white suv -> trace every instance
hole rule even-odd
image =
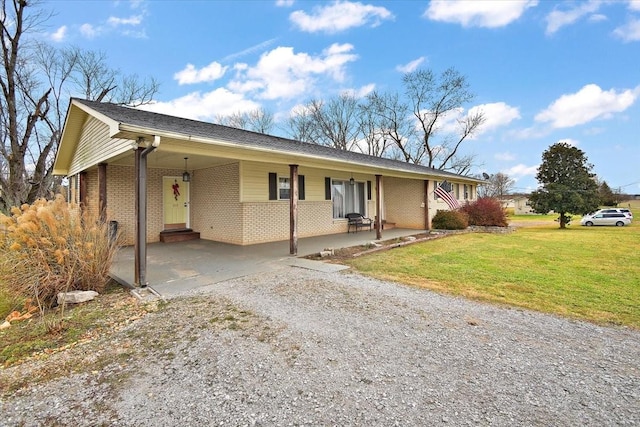
[[[604,225],[609,225],[622,226],[631,224],[631,219],[625,213],[621,212],[603,212],[599,211],[593,214],[585,216],[581,219],[580,223],[585,226]]]

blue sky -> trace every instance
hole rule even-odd
[[[287,1],[53,1],[44,5],[57,14],[49,20],[44,37],[58,46],[70,45],[105,52],[111,66],[127,74],[155,77],[162,85],[151,110],[210,122],[220,115],[263,108],[275,114],[276,119],[285,122],[292,108],[314,98],[332,97],[346,91],[362,96],[373,90],[402,92],[402,73],[419,68],[429,68],[438,73],[452,66],[466,76],[476,97],[460,114],[479,107],[488,119],[477,136],[464,144],[464,153],[475,154],[479,166],[473,172],[506,173],[516,180],[515,190],[524,192],[536,188],[535,174],[543,151],[558,141],[567,141],[584,151],[600,179],[629,193],[640,193],[640,1],[479,1]]]

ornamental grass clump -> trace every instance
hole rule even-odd
[[[77,206],[68,204],[61,195],[51,201],[39,199],[31,205],[25,204],[19,208],[13,207],[10,216],[0,214],[0,222],[4,228],[4,233],[0,234],[0,283],[14,294],[30,298],[42,309],[51,307],[55,305],[58,293],[74,290],[91,290],[102,292],[109,280],[108,273],[117,249],[117,239],[109,236],[108,224],[87,213],[82,216]]]

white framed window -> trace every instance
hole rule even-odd
[[[332,191],[333,213],[333,218],[345,218],[347,213],[359,213],[366,216],[366,191],[364,182],[356,182],[352,185],[349,181],[339,180],[332,180]]]
[[[288,177],[278,177],[278,195],[280,200],[286,200],[290,199],[290,178]]]

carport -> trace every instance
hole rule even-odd
[[[305,256],[315,254],[327,248],[336,249],[362,245],[376,241],[376,231],[362,231],[357,233],[344,233],[299,239],[299,257],[287,255],[289,248],[289,241],[284,241],[242,246],[201,239],[174,243],[153,243],[147,245],[147,275],[148,285],[164,297],[192,291],[200,287],[235,278],[258,274],[292,266],[322,271],[337,271],[348,268],[341,265],[309,260]],[[125,286],[134,287],[135,282],[133,269],[135,250],[131,245],[120,249],[111,269],[111,276],[117,281]],[[385,232],[385,240],[399,238],[419,233],[417,230],[403,229],[392,229]]]

